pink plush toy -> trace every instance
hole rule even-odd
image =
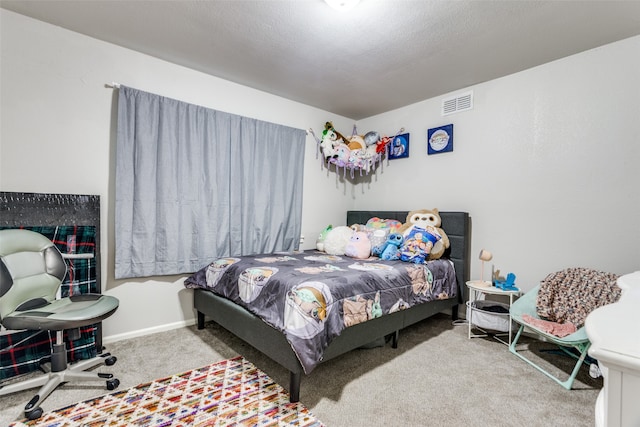
[[[345,255],[353,258],[360,259],[365,259],[369,258],[371,251],[371,243],[367,233],[358,231],[354,233],[350,239],[345,248]]]

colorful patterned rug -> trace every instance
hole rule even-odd
[[[283,426],[318,427],[323,426],[302,403],[290,403],[288,393],[263,372],[242,357],[237,357],[201,368],[136,386],[132,388],[74,404],[64,408],[43,414],[38,420],[32,421],[25,420],[13,423],[8,427],[38,426],[45,427],[143,426],[147,427],[184,426]]]

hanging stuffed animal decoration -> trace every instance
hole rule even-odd
[[[400,129],[397,134],[391,137],[381,135],[375,131],[370,131],[363,135],[358,134],[355,124],[351,136],[347,138],[334,128],[332,122],[325,122],[321,140],[316,136],[312,128],[308,131],[316,140],[318,149],[317,156],[321,152],[324,159],[323,164],[330,168],[332,164],[336,166],[336,170],[342,168],[344,177],[349,169],[351,178],[355,177],[355,171],[359,171],[360,175],[368,174],[381,164],[384,157],[389,158],[390,143],[399,134],[403,133],[405,128]]]
[[[333,158],[337,156],[337,148],[341,145],[346,145],[347,138],[345,138],[338,132],[333,128],[333,124],[330,122],[325,122],[325,128],[322,133],[322,139],[319,145],[322,152],[326,160]]]

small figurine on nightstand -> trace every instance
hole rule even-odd
[[[500,270],[496,270],[493,276],[493,280],[494,286],[505,291],[515,291],[520,290],[515,286],[515,282],[516,276],[512,273],[508,273],[506,278],[506,280],[504,276],[500,276]]]

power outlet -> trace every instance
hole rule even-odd
[[[305,236],[303,234],[302,236],[301,234],[299,243],[302,244],[303,244],[305,240]]]

